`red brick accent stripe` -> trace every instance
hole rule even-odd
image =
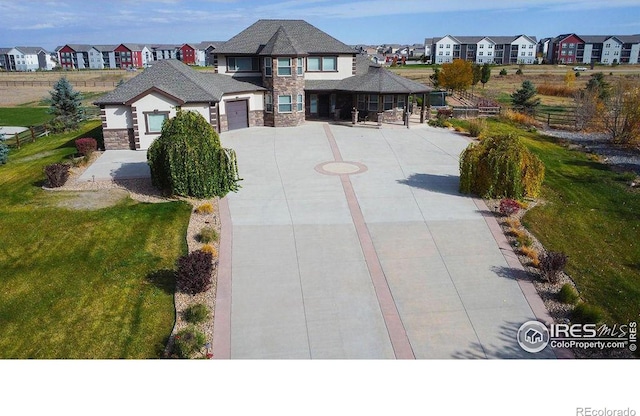
[[[415,359],[415,357],[388,283],[359,205],[349,175],[344,174],[340,177],[351,214],[376,294],[389,335],[396,358],[401,359]],[[324,129],[334,157],[337,162],[343,160],[336,142],[329,125],[325,124]]]
[[[218,359],[231,359],[231,307],[232,285],[232,248],[233,238],[231,214],[229,208],[228,201],[225,197],[218,201],[219,207],[219,212],[221,223],[221,231],[216,293],[214,321],[214,335],[212,343],[213,354],[213,358]]]

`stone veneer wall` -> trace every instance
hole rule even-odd
[[[264,116],[265,120],[265,125],[271,125],[275,127],[286,127],[297,126],[304,123],[305,117],[304,105],[302,111],[298,112],[296,102],[298,94],[302,94],[304,100],[305,90],[304,75],[300,76],[297,75],[297,61],[296,57],[291,57],[291,65],[292,76],[277,76],[277,56],[272,61],[273,77],[264,77],[264,86],[273,93],[273,114],[267,114]],[[278,113],[278,95],[291,95],[292,99],[292,113]],[[270,122],[273,117],[272,125]]]
[[[248,117],[249,127],[265,126],[265,115],[264,111],[260,110],[249,110],[248,113]],[[228,121],[227,116],[228,115],[224,114],[219,116],[220,124],[219,122],[220,132],[224,132],[229,130],[228,125]]]
[[[104,144],[105,150],[135,150],[134,134],[133,129],[117,129],[105,130],[103,127],[103,132]]]

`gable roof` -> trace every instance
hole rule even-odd
[[[38,54],[42,51],[47,52],[41,47],[34,47],[22,46],[18,46],[14,48],[27,56],[27,54],[32,55]]]
[[[94,102],[95,105],[114,104],[126,104],[151,91],[156,91],[175,98],[181,103],[194,102],[211,102],[220,101],[224,93],[264,90],[264,88],[250,80],[240,81],[229,76],[221,74],[203,73],[193,70],[180,61],[167,59],[155,62],[152,66],[114,90]]]
[[[269,40],[259,53],[261,55],[267,56],[280,55],[302,55],[306,54],[287,33],[283,26],[280,26],[275,33]]]
[[[259,20],[220,46],[215,52],[220,54],[251,55],[260,54],[277,32],[282,27],[293,46],[300,54],[342,53],[355,54],[355,50],[303,20]]]

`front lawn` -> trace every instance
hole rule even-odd
[[[43,124],[47,122],[53,117],[48,113],[49,107],[0,107],[0,126],[22,126],[26,127]]]
[[[627,186],[634,175],[615,173],[608,166],[593,160],[584,153],[570,150],[558,144],[555,140],[535,133],[527,132],[505,123],[489,120],[489,131],[496,133],[516,132],[528,147],[540,157],[546,166],[546,174],[541,197],[544,203],[530,210],[523,219],[524,224],[532,231],[548,250],[563,251],[569,256],[567,271],[576,283],[581,297],[588,303],[602,308],[609,322],[619,324],[638,319],[640,308],[640,193]]]
[[[72,139],[83,137],[99,126],[99,122],[83,123],[81,131],[71,134],[50,136],[11,152],[8,164],[0,167],[0,243],[0,285],[0,358],[146,358],[159,356],[171,331],[175,316],[173,301],[173,276],[171,272],[178,257],[186,252],[185,236],[190,213],[190,205],[178,202],[155,204],[137,203],[127,198],[115,206],[96,210],[72,210],[55,207],[51,200],[64,198],[64,194],[44,192],[39,186],[44,178],[42,168],[47,164],[63,160],[65,156],[75,152]]]

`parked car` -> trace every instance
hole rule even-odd
[[[588,68],[587,67],[577,66],[572,69],[575,71],[587,71]]]

